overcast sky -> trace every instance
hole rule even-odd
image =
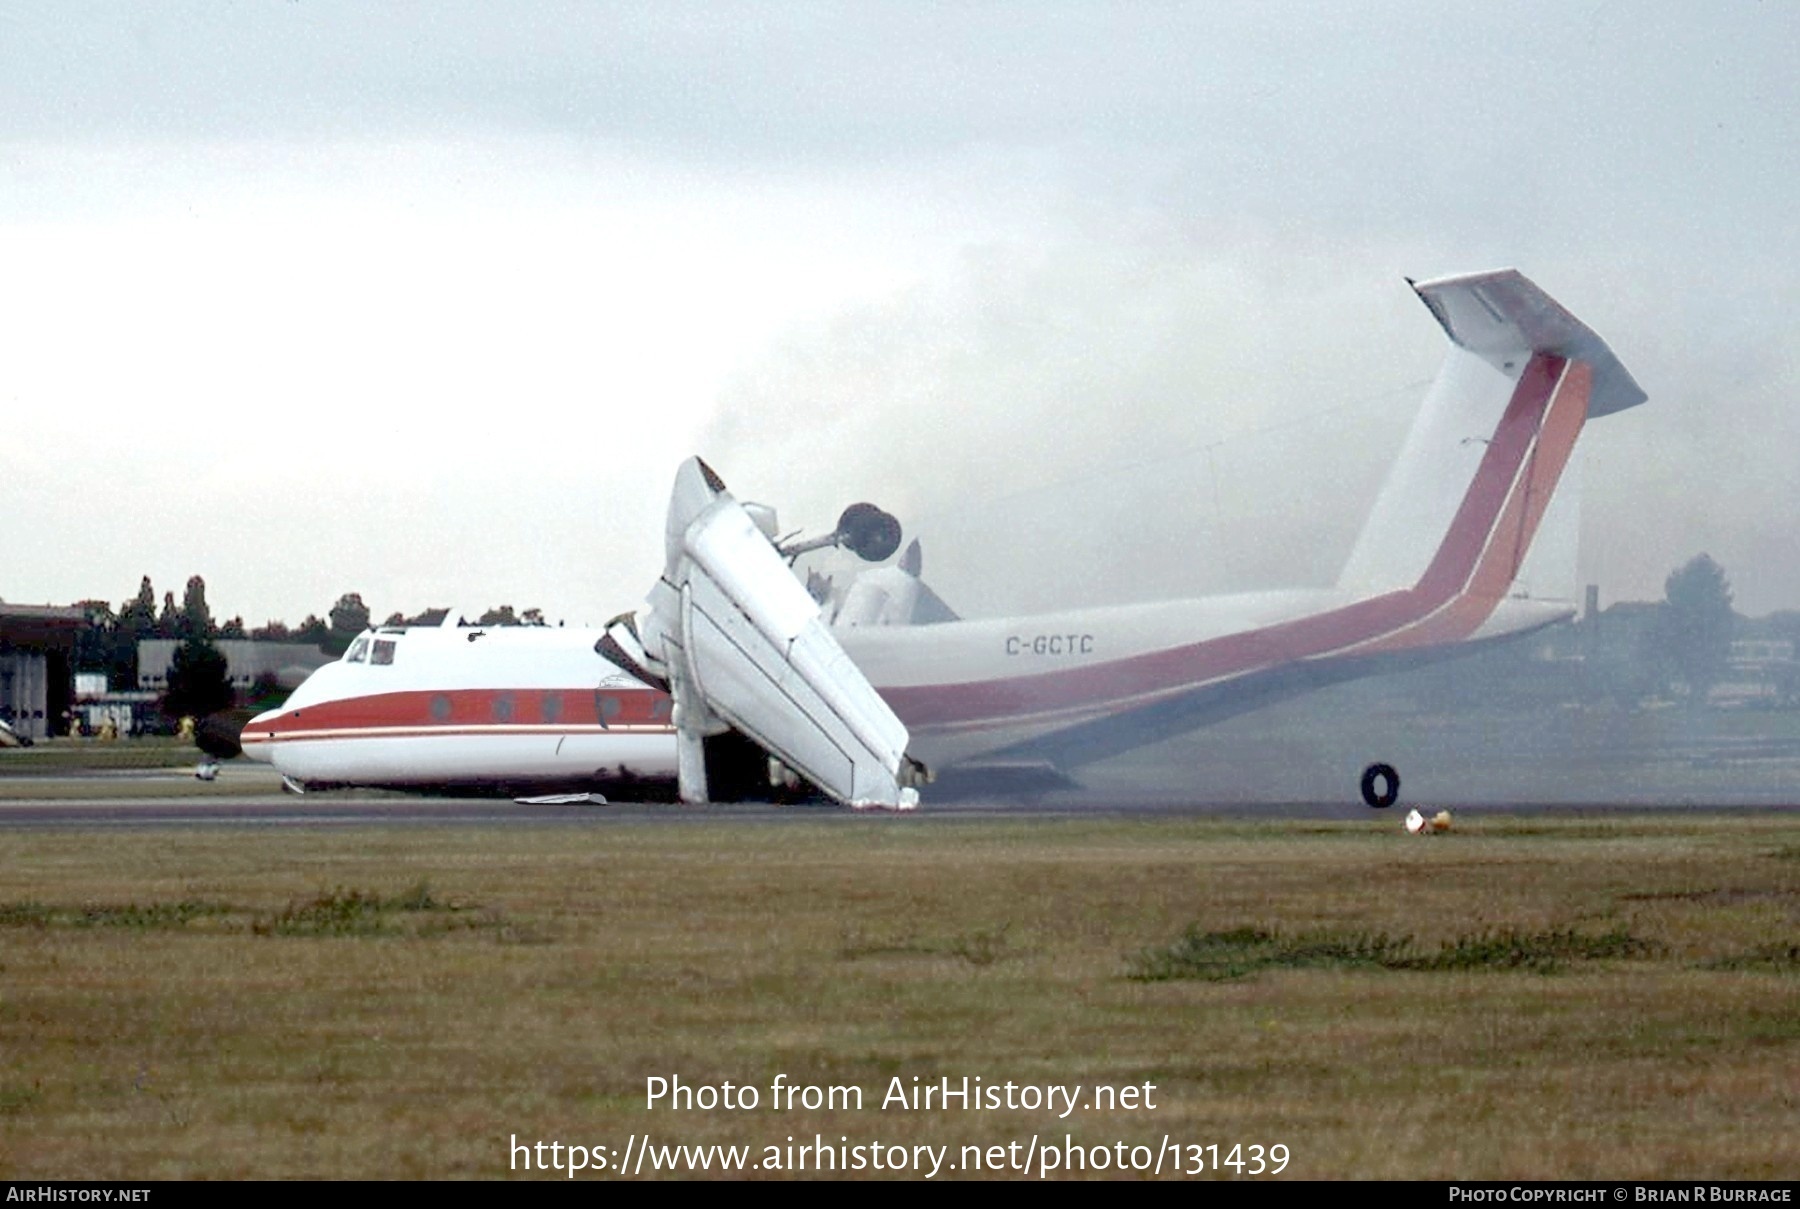
[[[146,573],[161,594],[203,574],[215,615],[294,622],[357,590],[377,613],[506,603],[585,623],[637,606],[660,565],[661,516],[679,459],[703,453],[741,496],[777,505],[787,525],[822,530],[855,498],[886,505],[924,542],[927,576],[951,602],[975,613],[1333,580],[1442,349],[1442,336],[1401,278],[1516,265],[1604,335],[1652,400],[1587,432],[1582,571],[1610,599],[1659,597],[1668,571],[1703,550],[1724,564],[1744,612],[1800,606],[1800,421],[1795,404],[1800,252],[1800,8],[1772,3],[1313,4],[355,4],[5,4],[0,11],[0,598],[36,603],[128,598]]]

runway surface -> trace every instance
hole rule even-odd
[[[620,803],[568,805],[525,804],[506,799],[360,795],[348,792],[319,795],[216,795],[185,797],[126,796],[0,801],[0,830],[30,828],[193,827],[197,826],[320,827],[353,825],[556,826],[654,822],[675,825],[723,821],[771,824],[869,818],[908,823],[939,820],[1106,817],[1215,817],[1236,815],[1290,818],[1359,819],[1374,813],[1359,805],[1308,803],[1246,803],[1154,801],[1110,802],[1070,793],[1032,802],[964,800],[934,803],[914,812],[854,812],[827,805],[717,804],[699,808],[667,803]]]
[[[1353,800],[1297,802],[1193,799],[1175,795],[1078,790],[1048,794],[1034,800],[968,798],[926,801],[917,812],[861,814],[826,805],[721,804],[698,808],[659,802],[561,805],[524,804],[505,798],[429,797],[347,791],[297,796],[281,793],[259,781],[240,787],[227,784],[200,785],[187,774],[161,772],[134,774],[80,774],[8,779],[0,784],[0,830],[192,827],[490,826],[603,826],[626,822],[676,825],[730,820],[756,825],[866,818],[916,825],[938,820],[1093,818],[1223,818],[1359,821],[1389,818],[1397,828],[1409,806],[1467,814],[1556,815],[1657,811],[1752,812],[1795,811],[1800,807],[1782,803],[1730,801],[1504,802],[1490,800],[1409,802],[1378,813]]]

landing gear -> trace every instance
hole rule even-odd
[[[202,760],[196,767],[195,774],[196,778],[204,782],[210,782],[216,779],[219,771],[219,763],[211,759]]]
[[[1386,763],[1373,763],[1363,771],[1360,784],[1362,798],[1369,807],[1378,809],[1392,806],[1399,799],[1400,779],[1394,767]]]

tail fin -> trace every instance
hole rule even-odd
[[[1572,579],[1573,501],[1550,507],[1584,421],[1640,404],[1646,395],[1600,337],[1514,269],[1410,283],[1453,343],[1338,582],[1340,588],[1364,595],[1433,584],[1492,599],[1505,594],[1519,575],[1539,531],[1569,567],[1551,577]]]

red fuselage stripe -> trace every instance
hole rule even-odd
[[[343,732],[430,734],[519,733],[526,727],[552,734],[581,729],[670,730],[670,701],[666,694],[650,688],[607,688],[603,689],[467,689],[388,692],[330,700],[289,711],[243,732],[243,742],[256,742],[304,737],[343,737]]]

